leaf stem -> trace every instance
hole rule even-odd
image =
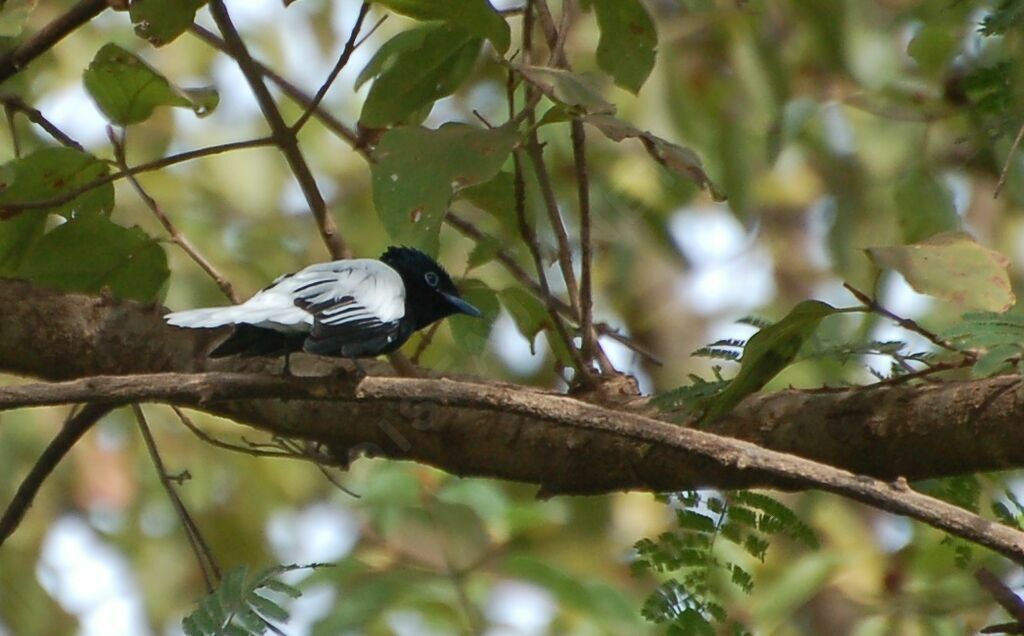
[[[147,421],[139,404],[132,404],[132,411],[135,416],[146,447],[161,484],[168,496],[176,513],[181,521],[191,548],[199,565],[208,594],[212,593],[215,587],[215,583],[221,579],[221,571],[207,542],[180,497],[166,469]]]
[[[153,197],[148,194],[136,178],[129,171],[126,161],[126,153],[125,149],[127,130],[122,131],[120,138],[112,128],[108,127],[107,132],[113,148],[116,162],[146,206],[151,210],[170,237],[171,241],[180,247],[202,270],[209,275],[232,303],[238,304],[240,300],[233,288],[232,284],[223,276],[207,258],[203,256],[187,237],[180,233],[176,227],[162,210]]]

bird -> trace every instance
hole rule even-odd
[[[168,324],[181,328],[206,329],[233,326],[233,333],[207,354],[212,358],[231,356],[285,356],[284,373],[290,374],[290,354],[301,351],[322,356],[349,358],[363,372],[357,360],[393,352],[403,345],[412,334],[450,315],[463,314],[479,318],[483,313],[460,296],[450,276],[437,261],[416,248],[391,246],[377,259],[347,259],[315,264],[280,277],[241,304],[173,312],[163,316]]]

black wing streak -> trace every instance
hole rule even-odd
[[[374,356],[394,350],[402,341],[399,337],[401,320],[386,322],[370,317],[363,317],[345,320],[347,314],[363,310],[353,296],[345,296],[314,304],[302,298],[296,298],[295,305],[314,315],[314,324],[303,346],[305,351],[316,354],[349,357],[359,357]],[[326,315],[331,309],[343,308],[331,313],[335,315]]]

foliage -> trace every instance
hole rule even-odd
[[[372,257],[392,242],[422,246],[448,264],[464,294],[486,313],[483,322],[458,317],[408,345],[426,367],[563,390],[574,377],[582,325],[558,259],[567,250],[577,267],[582,253],[578,174],[570,126],[584,125],[594,253],[595,322],[610,353],[613,336],[658,358],[611,356],[655,394],[652,405],[708,427],[752,393],[790,385],[827,390],[876,382],[911,384],[1021,372],[1024,320],[1011,308],[1020,275],[1005,256],[1019,253],[1024,161],[1013,144],[1024,108],[1024,3],[1014,0],[915,3],[598,0],[580,2],[561,55],[548,30],[561,28],[561,2],[549,1],[551,24],[535,10],[532,51],[524,51],[522,4],[475,0],[374,0],[351,62],[296,139],[340,232],[358,257]],[[228,563],[298,561],[266,541],[268,521],[323,505],[354,518],[350,546],[329,556],[338,566],[314,571],[302,585],[329,587],[336,599],[311,629],[318,634],[501,631],[496,608],[509,587],[547,602],[550,633],[894,633],[977,632],[994,606],[956,566],[993,561],[965,543],[911,525],[895,549],[881,539],[890,520],[826,495],[786,496],[785,503],[758,493],[687,492],[654,507],[641,494],[541,501],[520,485],[451,477],[417,466],[358,461],[344,479],[362,498],[342,499],[313,469],[230,455],[187,438],[176,420],[156,429],[163,450],[193,476],[180,490],[217,553]],[[254,291],[279,274],[327,257],[279,149],[207,151],[211,145],[267,134],[232,58],[185,32],[211,22],[203,0],[134,0],[83,27],[2,85],[10,135],[0,142],[0,273],[55,287],[183,307],[224,302],[214,283],[183,252],[148,203],[128,190],[98,118],[129,131],[128,165],[162,164],[136,175],[168,220],[242,292]],[[188,634],[264,632],[268,620],[282,626],[294,589],[276,581],[287,565],[251,576],[241,567],[194,607],[200,584],[185,543],[168,533],[162,493],[144,478],[129,430],[115,414],[98,445],[85,444],[27,517],[14,550],[0,550],[0,632],[71,633],[80,621],[61,608],[37,558],[57,511],[81,510],[98,538],[129,558],[153,625],[187,614]],[[253,57],[287,82],[271,89],[287,127],[299,121],[308,104],[288,96],[314,90],[343,47],[360,2],[287,1],[262,9],[227,2]],[[970,475],[914,486],[1016,528],[1024,518],[1014,474],[1003,480]],[[6,414],[0,446],[0,489],[6,501],[57,423],[52,412]],[[0,56],[34,36],[62,9],[29,0],[0,2]],[[839,303],[842,281],[868,290],[876,305],[825,320]],[[741,319],[758,331],[749,337],[720,329],[754,309],[782,320]],[[908,298],[902,280],[921,293],[898,331],[889,331],[897,307]],[[14,96],[67,129],[59,136],[7,96]],[[561,306],[539,293],[538,262]],[[635,543],[635,579],[617,556]],[[231,439],[234,430],[203,416],[201,426]],[[524,350],[518,360],[503,350],[513,339]],[[533,165],[534,140],[546,165]],[[555,218],[569,234],[563,246]]]
[[[182,620],[182,627],[187,636],[236,636],[264,634],[273,624],[288,622],[289,612],[273,597],[295,599],[301,597],[301,591],[277,578],[286,572],[321,567],[317,565],[286,565],[270,567],[250,577],[246,566],[241,566],[227,573],[218,587],[198,602],[196,609]]]
[[[763,562],[773,536],[780,535],[815,549],[818,544],[814,532],[785,504],[767,495],[751,491],[738,491],[726,495],[697,491],[687,491],[670,495],[669,502],[674,505],[677,528],[653,539],[642,539],[635,544],[636,556],[633,566],[635,570],[675,574],[660,584],[644,604],[643,614],[648,620],[668,626],[671,634],[715,634],[714,623],[729,625],[727,610],[717,600],[719,592],[715,589],[724,581],[728,581],[748,595],[754,590],[754,578],[739,560],[721,557],[715,547],[721,541],[732,543],[752,558]],[[750,632],[738,624],[731,624],[732,632],[741,634]]]

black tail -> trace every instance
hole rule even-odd
[[[290,334],[284,334],[271,329],[264,328],[242,323],[235,326],[233,333],[207,355],[212,358],[219,358],[233,355],[252,356],[272,356],[301,351],[306,334],[302,333]]]

